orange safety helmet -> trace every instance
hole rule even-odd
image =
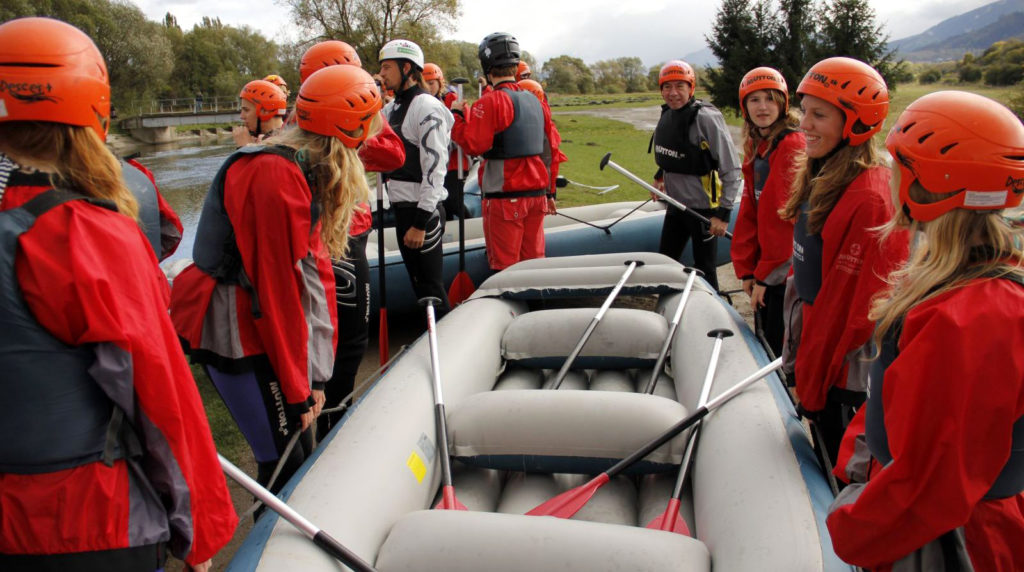
[[[109,78],[103,57],[94,43],[85,33],[71,25],[55,19],[31,17],[12,20],[0,25],[0,78],[4,82],[0,93],[0,121],[44,121],[92,128],[104,141],[108,132],[111,108]]]
[[[253,80],[244,86],[239,94],[239,98],[247,100],[257,107],[257,117],[263,122],[277,116],[283,116],[287,114],[287,99],[283,91],[275,85],[266,80]]]
[[[780,111],[780,116],[785,116],[788,111],[789,101],[787,84],[785,78],[779,71],[769,67],[758,67],[746,73],[741,80],[739,90],[739,103],[742,117],[746,118],[745,101],[746,97],[755,91],[764,90],[775,90],[781,92],[785,99],[785,108]]]
[[[522,89],[531,93],[537,97],[542,102],[547,101],[541,84],[534,80],[530,79],[523,79],[518,82],[518,84]]]
[[[886,139],[886,146],[900,170],[899,197],[905,211],[914,220],[930,221],[953,209],[996,210],[1020,205],[1024,196],[1024,126],[1009,109],[990,99],[976,94],[958,91],[941,91],[926,95],[911,103],[899,117]],[[915,202],[910,196],[909,188],[916,180],[927,192],[939,194],[958,193],[940,201],[924,204]]]
[[[532,74],[531,70],[528,64],[524,61],[520,60],[517,66],[517,70],[515,76],[517,81],[524,79],[528,79]],[[523,76],[527,76],[524,78]]]
[[[663,84],[670,81],[686,81],[690,86],[690,97],[692,97],[695,91],[696,77],[694,70],[689,64],[681,60],[671,60],[663,65],[659,72],[658,83],[660,89]]]
[[[434,80],[443,81],[444,78],[443,73],[440,67],[433,63],[425,63],[422,74],[424,81],[429,81]]]
[[[296,102],[297,126],[307,131],[339,139],[346,147],[355,148],[368,137],[372,120],[381,108],[383,102],[371,76],[359,67],[344,65],[328,66],[314,73],[302,84]]]
[[[305,82],[308,77],[316,71],[329,66],[345,64],[361,67],[361,60],[353,47],[346,42],[335,40],[328,40],[313,45],[303,54],[300,64],[300,82]]]
[[[797,93],[801,95],[812,95],[828,102],[842,111],[845,117],[845,123],[842,134],[851,146],[857,146],[867,141],[880,130],[888,112],[889,102],[887,87],[883,78],[876,70],[867,64],[858,60],[846,57],[833,57],[821,61],[810,68],[798,86]],[[859,132],[853,131],[859,122],[865,128]]]
[[[287,97],[290,93],[287,83],[282,77],[276,74],[270,74],[263,78],[263,80],[271,83],[278,87]]]

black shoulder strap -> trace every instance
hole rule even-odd
[[[796,132],[796,130],[791,128],[785,128],[777,134],[775,138],[771,142],[767,152],[766,157],[770,155],[776,148],[783,139],[789,135]]]

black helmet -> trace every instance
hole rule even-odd
[[[482,66],[485,73],[490,73],[491,68],[503,66],[514,66],[519,63],[521,55],[519,44],[515,37],[507,33],[492,33],[484,38],[479,46],[478,55]]]

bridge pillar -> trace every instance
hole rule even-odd
[[[152,144],[172,142],[176,139],[175,126],[162,126],[160,127],[131,127],[129,131],[132,137],[142,142]]]

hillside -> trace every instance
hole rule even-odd
[[[947,19],[917,35],[895,40],[889,43],[890,49],[897,49],[899,57],[912,61],[939,61],[960,58],[966,51],[982,51],[996,41],[1017,37],[1024,37],[1024,0],[999,0],[973,10]]]

